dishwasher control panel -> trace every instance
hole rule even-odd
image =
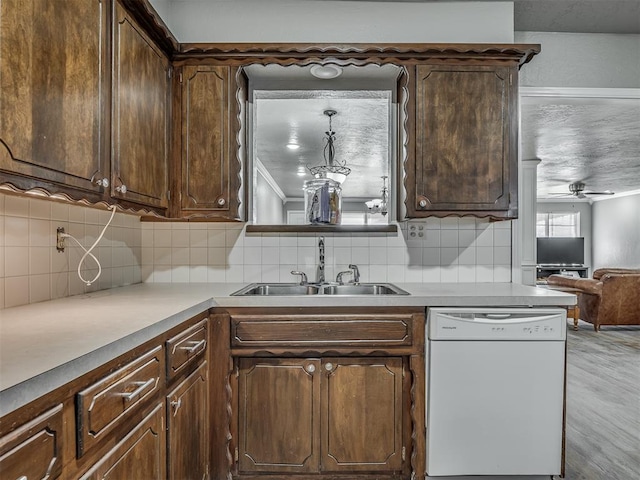
[[[564,340],[566,336],[566,310],[559,308],[429,308],[427,327],[428,340]]]

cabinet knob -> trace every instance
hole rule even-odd
[[[421,208],[425,208],[427,205],[427,201],[424,199],[423,199],[419,201],[419,205]]]
[[[122,194],[126,194],[127,190],[127,188],[125,184],[123,184],[121,185],[116,187],[115,190],[120,193]]]
[[[180,407],[181,405],[181,398],[177,399],[179,400],[174,400],[170,402],[170,404],[173,409],[174,415]]]
[[[308,373],[314,373],[316,369],[315,365],[314,364],[310,364],[305,367],[307,368],[305,368]]]
[[[223,198],[219,198],[217,202],[219,206],[224,206],[226,204],[226,200]]]
[[[334,369],[334,365],[330,362],[325,364],[325,370],[329,372],[333,370]]]
[[[105,188],[109,187],[110,182],[109,182],[108,178],[105,177],[105,178],[95,180],[95,184],[101,187]]]

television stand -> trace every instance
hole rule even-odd
[[[547,284],[547,276],[554,274],[563,274],[571,272],[575,272],[581,278],[588,278],[588,268],[581,265],[572,265],[556,264],[552,265],[548,264],[538,265],[536,271],[537,284]]]

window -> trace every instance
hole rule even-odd
[[[536,237],[580,237],[579,212],[560,212],[556,213],[537,213]]]

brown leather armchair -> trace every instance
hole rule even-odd
[[[599,331],[601,325],[640,325],[640,269],[604,268],[594,271],[592,279],[574,278],[555,274],[548,277],[548,285],[552,287],[568,287],[578,290],[577,304],[580,311],[580,319],[593,324],[595,330]]]

